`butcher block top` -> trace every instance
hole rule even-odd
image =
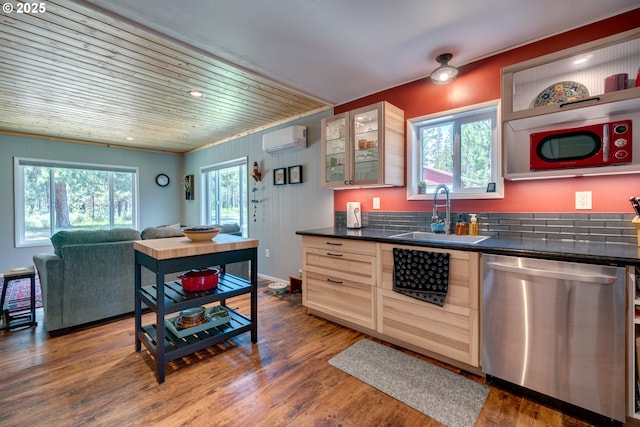
[[[218,234],[212,241],[195,242],[185,237],[166,238],[142,240],[134,241],[133,245],[134,249],[158,260],[168,259],[238,250],[258,247],[259,241],[256,239],[251,239],[229,234]]]

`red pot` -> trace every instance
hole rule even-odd
[[[185,291],[202,291],[216,288],[218,284],[219,274],[220,270],[216,268],[208,268],[204,269],[194,269],[177,277],[181,279],[182,286]]]

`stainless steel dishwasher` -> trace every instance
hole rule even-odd
[[[489,379],[496,378],[620,422],[625,421],[625,268],[493,255],[483,255],[482,336],[482,366]]]

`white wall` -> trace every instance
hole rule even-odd
[[[182,196],[182,156],[112,148],[94,145],[72,143],[43,139],[4,135],[0,135],[0,235],[0,275],[6,268],[31,265],[33,254],[41,252],[53,252],[51,245],[20,248],[15,248],[14,219],[14,176],[13,167],[14,157],[31,158],[86,163],[128,166],[139,167],[139,230],[149,226],[180,222],[182,213],[180,203],[175,203]],[[170,176],[171,182],[168,187],[160,188],[155,183],[155,176],[162,172]]]
[[[185,201],[184,222],[190,225],[201,224],[200,205],[202,198],[199,192],[202,187],[200,176],[200,167],[248,156],[249,170],[255,161],[259,162],[264,179],[257,185],[259,189],[254,196],[261,201],[258,207],[257,221],[253,222],[253,207],[250,203],[248,231],[249,237],[259,239],[258,262],[258,273],[285,280],[292,274],[296,274],[301,267],[301,238],[294,233],[299,230],[333,226],[333,190],[321,188],[321,161],[321,118],[332,116],[332,109],[318,114],[208,148],[185,156],[185,174],[193,174],[195,178],[196,192],[196,201]],[[308,134],[308,148],[299,150],[282,152],[278,154],[267,154],[262,151],[262,134],[290,125],[300,125],[307,126]],[[303,165],[303,184],[273,186],[273,169],[285,167]],[[265,249],[269,249],[270,257],[266,258]],[[253,185],[253,179],[249,179],[249,190]],[[253,194],[249,192],[249,201],[253,198]]]

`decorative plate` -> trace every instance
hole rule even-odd
[[[542,106],[574,101],[586,98],[589,96],[588,89],[583,85],[574,81],[565,81],[563,82],[555,83],[544,90],[537,96],[534,103],[534,107],[538,107]]]

